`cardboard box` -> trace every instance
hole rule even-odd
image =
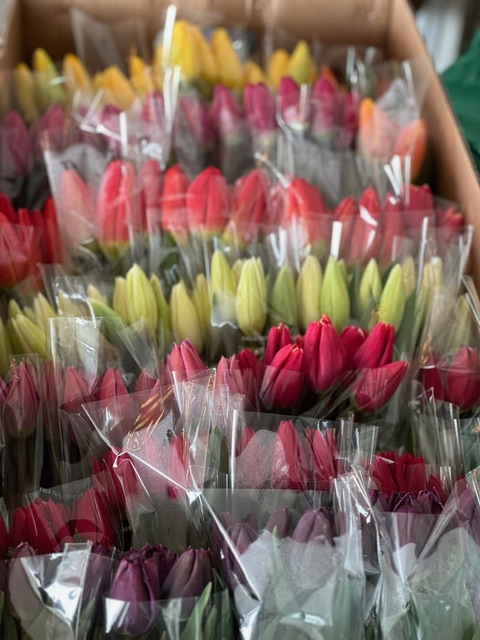
[[[480,187],[470,156],[439,79],[435,72],[406,0],[277,0],[177,0],[180,14],[194,19],[205,12],[210,16],[221,16],[224,23],[231,24],[244,24],[261,31],[267,21],[299,37],[318,38],[326,44],[354,44],[373,45],[384,49],[388,57],[399,59],[423,58],[429,83],[424,109],[432,148],[435,179],[434,189],[439,195],[457,202],[463,207],[467,221],[476,226],[470,270],[480,288]],[[73,50],[73,38],[70,26],[69,9],[75,7],[85,10],[98,19],[113,23],[128,18],[137,18],[144,21],[147,38],[150,42],[163,23],[167,0],[50,0],[9,0],[4,35],[0,43],[0,68],[9,68],[20,59],[30,60],[33,49],[38,46],[44,47],[58,60],[65,52]]]

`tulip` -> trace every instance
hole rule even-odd
[[[13,225],[5,214],[0,209],[0,287],[8,289],[15,286],[24,280],[28,276],[30,267],[30,262],[34,248],[33,239],[28,231],[24,234],[21,225]]]
[[[127,325],[129,321],[128,318],[128,304],[127,283],[125,278],[121,277],[115,277],[115,283],[112,304],[114,313],[115,312]]]
[[[16,101],[25,120],[29,124],[38,118],[38,110],[35,97],[35,80],[33,74],[26,63],[20,62],[15,66],[13,75],[14,89]]]
[[[328,148],[332,148],[333,138],[336,132],[336,120],[339,109],[338,87],[335,81],[328,77],[319,77],[313,86],[312,95],[311,134],[316,142],[324,145]]]
[[[284,324],[280,323],[280,324],[271,328],[268,334],[265,347],[265,351],[263,360],[263,364],[270,365],[274,357],[279,350],[284,347],[292,344],[292,337],[289,328]]]
[[[32,68],[35,73],[36,93],[36,101],[42,111],[44,111],[53,103],[57,103],[63,105],[66,103],[66,96],[63,84],[58,82],[59,74],[52,60],[44,49],[38,48],[34,50],[32,58]]]
[[[292,272],[288,265],[283,265],[276,276],[270,296],[270,319],[273,324],[283,323],[290,327],[295,328],[297,325],[297,314],[295,285]]]
[[[188,338],[198,353],[202,353],[204,346],[204,342],[198,316],[194,305],[188,294],[185,284],[183,280],[172,287],[170,303],[172,327],[175,336],[178,341],[182,341]]]
[[[268,79],[260,65],[255,62],[251,59],[248,59],[245,65],[244,77],[243,81],[244,89],[249,84],[257,85],[261,84],[265,85],[268,84]]]
[[[480,404],[480,357],[478,353],[473,347],[462,346],[458,351],[446,371],[446,376],[445,393],[447,401],[457,405],[461,410],[465,410]]]
[[[128,111],[135,101],[136,96],[132,87],[128,79],[120,69],[116,65],[112,65],[106,68],[102,74],[96,79],[94,76],[94,84],[97,80],[97,89],[102,90],[106,93],[108,103],[114,106],[120,111]]]
[[[297,542],[306,544],[318,540],[319,537],[326,540],[329,544],[333,544],[333,539],[331,518],[329,517],[324,509],[311,509],[304,513],[298,523],[291,537]]]
[[[278,538],[283,538],[288,536],[293,522],[293,515],[290,509],[286,507],[281,507],[271,514],[265,526],[265,530],[269,531]]]
[[[302,374],[304,358],[304,351],[295,345],[288,345],[278,350],[264,376],[260,393],[261,398],[267,408],[276,407],[293,407],[298,403],[302,390]]]
[[[242,89],[244,72],[240,61],[234,49],[227,30],[223,28],[216,28],[211,37],[211,45],[216,62],[219,76],[220,83],[231,89],[238,91]]]
[[[163,333],[164,341],[168,343],[171,330],[171,317],[170,308],[164,294],[160,280],[155,274],[152,274],[150,278],[150,285],[155,297],[157,310],[158,322],[159,328],[161,327]]]
[[[182,95],[178,100],[176,116],[174,122],[174,138],[175,148],[180,149],[187,154],[192,154],[191,144],[195,144],[201,154],[205,155],[211,150],[214,140],[214,136],[208,112],[204,102],[200,97],[195,95]]]
[[[4,406],[3,407],[3,423],[6,430],[12,437],[17,438],[25,439],[35,433],[37,426],[39,403],[38,376],[32,364],[27,361],[22,361],[18,366],[12,363],[11,368],[11,374]]]
[[[121,559],[114,577],[107,598],[129,603],[125,613],[113,622],[113,631],[117,633],[135,636],[141,636],[149,631],[155,619],[155,611],[153,603],[160,598],[160,581],[154,577],[151,581],[151,575],[146,572],[142,555],[138,552],[132,552]]]
[[[183,76],[187,81],[192,82],[198,78],[200,69],[200,63],[196,43],[196,39],[189,23],[185,20],[176,20],[173,26],[171,41],[169,62],[172,67],[179,67]]]
[[[231,245],[235,242],[242,246],[257,239],[260,225],[265,222],[267,216],[269,183],[264,173],[258,168],[237,180],[234,186],[232,194],[232,206],[230,214],[230,221],[225,231],[224,236],[226,242]]]
[[[117,160],[110,163],[106,170],[98,193],[96,210],[98,229],[98,239],[107,258],[112,259],[119,257],[129,243],[132,229],[138,230],[140,217],[137,208],[135,191],[136,187],[136,179],[134,167],[129,161]]]
[[[312,479],[312,488],[319,491],[330,491],[332,480],[337,477],[338,471],[338,454],[333,436],[331,430],[328,428],[324,435],[320,430],[312,428],[307,428],[306,435],[306,457],[308,466]]]
[[[160,224],[160,217],[162,196],[163,180],[161,171],[158,162],[152,158],[148,158],[141,166],[138,176],[139,187],[141,192],[142,202],[143,228],[146,229],[148,224],[150,228],[158,229]]]
[[[365,263],[379,255],[382,239],[380,235],[381,229],[382,213],[380,203],[377,195],[373,188],[367,188],[363,193],[359,202],[359,214],[356,218],[352,234],[353,249],[351,253],[351,259],[353,263],[358,262]]]
[[[310,82],[311,59],[309,46],[305,40],[300,40],[296,45],[290,57],[284,73],[284,75],[293,79],[300,84]]]
[[[301,130],[306,127],[308,115],[305,111],[307,105],[301,104],[301,89],[297,82],[289,76],[284,76],[280,82],[278,92],[278,101],[279,101],[281,117],[286,124],[288,126],[295,130]]]
[[[11,342],[8,331],[2,319],[0,317],[0,379],[6,376],[9,370],[11,356],[14,354]]]
[[[286,71],[290,57],[287,51],[283,49],[277,49],[272,54],[267,65],[267,74],[270,85],[276,90],[278,87],[282,78],[286,76]]]
[[[52,197],[48,197],[43,208],[42,225],[43,245],[45,259],[48,264],[62,264],[62,253],[56,211]]]
[[[89,95],[93,94],[93,86],[90,77],[81,60],[75,54],[69,53],[64,56],[63,61],[62,75],[65,79],[67,93],[71,102],[73,99],[75,94],[79,91],[84,94]]]
[[[51,151],[61,152],[65,145],[65,133],[66,129],[65,112],[60,104],[56,103],[51,105],[43,115],[34,122],[31,132],[32,148],[34,156],[34,160],[39,163],[43,161],[43,150],[45,146]]]
[[[194,376],[199,373],[208,369],[203,363],[190,340],[186,339],[179,345],[175,344],[168,359],[169,366],[177,381],[181,381]]]
[[[402,193],[402,200],[405,213],[405,217],[406,225],[410,233],[414,232],[417,236],[421,230],[424,218],[433,218],[435,211],[435,207],[433,198],[433,194],[429,185],[425,184],[419,186],[411,184],[404,185]]]
[[[235,310],[235,303],[236,285],[235,278],[225,255],[221,250],[216,250],[213,255],[211,263],[211,276],[210,287],[212,299],[212,323],[216,326],[221,326],[226,323],[234,324],[236,319]]]
[[[302,265],[296,284],[296,292],[298,315],[299,327],[301,331],[305,331],[310,323],[319,320],[321,316],[320,307],[320,302],[323,276],[321,266],[317,257],[313,255],[308,255]]]
[[[162,228],[172,234],[177,244],[184,244],[188,233],[186,196],[189,185],[188,179],[182,170],[179,165],[174,165],[165,172],[164,181],[162,203]]]
[[[378,303],[379,303],[382,291],[382,282],[380,273],[377,262],[374,258],[371,258],[366,267],[361,278],[358,294],[358,309],[362,317],[369,310],[371,314]]]
[[[198,317],[199,326],[204,344],[208,344],[211,332],[211,310],[210,295],[206,278],[203,274],[197,274],[194,289],[192,295],[192,301]]]
[[[398,133],[398,125],[379,107],[371,98],[364,98],[360,104],[359,112],[358,133],[357,145],[361,155],[366,161],[370,162],[376,160],[389,160],[393,152]]]
[[[375,455],[372,467],[372,476],[378,488],[388,497],[394,493],[411,493],[416,494],[426,488],[427,478],[427,471],[425,462],[422,457],[413,455],[406,452],[400,455],[395,451]]]
[[[403,221],[402,206],[400,200],[391,194],[387,194],[385,198],[383,220],[383,235],[379,259],[382,269],[388,268],[396,258],[400,251],[399,241],[402,241],[405,234]]]
[[[66,510],[61,504],[57,504],[51,500],[45,501],[38,498],[27,507],[17,507],[14,512],[10,530],[10,546],[15,548],[22,542],[26,542],[34,548],[40,555],[57,552],[60,544],[73,542],[67,524],[68,519]]]
[[[420,362],[419,374],[418,378],[423,387],[427,391],[432,390],[434,398],[441,401],[445,400],[445,387],[440,370],[438,358],[434,354],[430,353],[423,356]]]
[[[393,151],[393,156],[398,156],[403,159],[409,158],[410,176],[411,181],[416,181],[421,170],[425,159],[427,148],[427,134],[426,125],[423,119],[419,118],[404,126],[399,133]]]
[[[344,94],[343,101],[343,119],[337,142],[337,149],[342,150],[347,150],[353,148],[358,129],[359,114],[360,96],[355,92],[348,92]]]
[[[402,265],[402,272],[405,295],[407,300],[416,288],[417,284],[417,279],[415,266],[415,262],[412,256],[407,256],[404,261]]]
[[[358,350],[364,343],[368,335],[366,331],[356,326],[348,326],[340,333],[340,340],[342,343],[346,356],[346,371],[351,371],[354,367],[354,357]]]
[[[156,335],[158,320],[158,313],[155,295],[151,285],[146,275],[139,265],[135,264],[128,271],[126,277],[126,288],[127,302],[126,311],[129,324],[133,324],[143,320],[148,335],[152,337]]]
[[[250,258],[243,263],[240,279],[237,287],[236,304],[236,314],[238,325],[243,334],[252,337],[259,335],[263,330],[267,317],[267,288],[266,281],[262,264],[260,258]]]
[[[406,362],[398,361],[400,362],[394,362],[378,368],[365,370],[359,377],[354,384],[352,390],[352,399],[355,406],[360,410],[366,412],[372,412],[377,410],[386,405],[399,387],[405,376],[408,366]]]
[[[17,352],[38,354],[41,359],[46,360],[49,355],[49,351],[47,347],[47,338],[45,332],[36,325],[21,312],[15,317],[8,320],[8,324],[12,346],[18,346]]]
[[[221,357],[221,358],[217,366],[215,382],[216,390],[221,386],[225,386],[232,394],[246,395],[246,389],[243,380],[243,373],[234,355],[229,358]]]
[[[304,348],[307,380],[312,390],[316,392],[327,390],[337,382],[346,371],[346,354],[341,340],[329,318],[324,315],[321,320],[310,324],[305,335]]]
[[[219,71],[216,59],[213,51],[200,29],[194,25],[190,23],[190,31],[196,44],[196,54],[200,61],[199,78],[210,85],[217,83]]]
[[[210,551],[190,548],[183,552],[176,560],[163,585],[162,592],[162,598],[174,599],[179,598],[193,598],[200,597],[207,586],[213,581],[212,564],[212,559]]]
[[[191,231],[205,230],[208,236],[220,235],[228,216],[230,199],[227,185],[220,171],[213,167],[208,167],[197,176],[189,186],[186,197],[188,224]]]
[[[61,407],[68,412],[74,413],[80,410],[82,404],[85,404],[94,400],[90,392],[89,387],[83,372],[75,367],[73,366],[67,366],[65,370],[65,381],[63,393],[63,402]]]
[[[283,216],[284,224],[289,224],[295,220],[304,234],[304,242],[309,244],[316,245],[327,242],[322,234],[321,216],[329,212],[322,200],[320,192],[315,186],[310,184],[302,178],[294,178],[287,190]]]
[[[402,267],[398,264],[391,270],[380,298],[379,309],[379,321],[393,325],[396,332],[399,329],[404,315],[406,303],[405,288],[404,288]]]
[[[72,524],[74,532],[85,542],[91,541],[91,543],[100,544],[110,547],[114,546],[116,541],[116,535],[112,516],[105,503],[102,495],[95,487],[91,487],[86,491],[82,497],[74,502],[72,517]]]
[[[222,572],[230,588],[234,590],[238,583],[243,583],[245,580],[241,564],[235,558],[229,545],[223,537],[225,535],[220,533],[221,539],[220,545],[221,551],[220,557],[222,562]],[[256,541],[258,537],[257,529],[249,522],[238,522],[231,525],[227,528],[227,533],[240,556],[247,551],[250,545]]]
[[[340,248],[340,255],[345,256],[350,264],[353,264],[356,252],[351,243],[353,229],[355,228],[357,217],[360,215],[357,203],[352,196],[348,196],[341,201],[337,206],[334,212],[334,217],[336,221],[341,222],[342,226]]]
[[[350,299],[346,282],[340,264],[332,257],[330,257],[325,271],[320,300],[320,307],[322,314],[327,315],[338,332],[343,329],[350,317]]]
[[[250,129],[252,136],[268,136],[275,132],[276,128],[275,105],[275,101],[268,87],[264,84],[247,84],[244,89],[243,96],[245,109]]]
[[[259,361],[251,350],[246,348],[237,354],[237,360],[242,373],[247,373],[252,372],[258,390],[261,387],[265,366]]]
[[[372,330],[366,339],[357,351],[353,359],[354,366],[357,370],[364,369],[371,369],[384,366],[392,362],[395,337],[395,330],[393,326],[379,321]]]
[[[286,488],[294,490],[305,490],[307,487],[309,473],[306,459],[302,444],[292,420],[280,422],[275,438],[274,452],[272,474],[272,483],[275,488]]]

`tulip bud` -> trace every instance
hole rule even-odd
[[[217,28],[213,33],[211,37],[211,46],[216,60],[219,76],[220,83],[231,89],[240,90],[242,89],[244,73],[241,63],[234,49],[229,35],[226,29],[222,28]]]
[[[236,313],[238,325],[243,334],[252,337],[259,335],[263,331],[267,317],[267,289],[265,276],[261,260],[258,258],[250,258],[244,262],[237,290],[236,303]]]
[[[294,220],[298,224],[303,235],[302,242],[317,246],[325,243],[325,238],[322,237],[322,232],[321,215],[326,214],[328,210],[322,200],[321,195],[317,187],[308,183],[307,181],[301,178],[294,178],[288,187],[285,199],[283,217],[284,223],[289,224]]]
[[[256,169],[238,179],[234,186],[232,196],[232,206],[229,223],[224,234],[225,241],[230,245],[242,245],[250,243],[258,237],[260,226],[264,222],[267,215],[267,203],[269,184],[265,175],[260,169]]]
[[[366,331],[356,326],[347,326],[340,335],[340,339],[344,348],[346,356],[346,370],[349,371],[354,368],[354,357],[358,350],[364,343],[368,335]]]
[[[398,241],[402,239],[405,234],[403,222],[402,205],[399,199],[395,197],[391,194],[387,194],[384,205],[383,224],[383,236],[381,246],[379,261],[382,269],[386,269],[393,263],[397,256],[399,251]]]
[[[35,370],[31,363],[22,361],[18,366],[13,363],[11,367],[11,377],[8,385],[8,389],[3,410],[3,423],[6,430],[12,437],[25,439],[32,435],[36,430],[39,405],[38,384],[38,378]],[[22,460],[18,464],[25,464]]]
[[[374,308],[380,300],[382,289],[382,284],[380,272],[376,261],[373,257],[368,263],[361,278],[358,295],[358,309],[362,317],[367,311],[373,311]]]
[[[288,62],[284,75],[293,79],[299,84],[308,83],[310,80],[310,69],[311,59],[309,46],[305,40],[300,40],[295,47]]]
[[[364,98],[360,104],[359,113],[359,117],[358,140],[357,144],[361,155],[366,161],[379,160],[387,160],[391,158],[393,151],[398,130],[397,126],[383,110],[370,98]]]
[[[274,282],[270,298],[270,319],[273,324],[283,323],[290,327],[295,328],[297,325],[297,312],[295,286],[292,272],[288,265],[283,265],[277,275]]]
[[[48,331],[49,323],[48,325],[50,319],[59,317],[58,315],[54,310],[45,297],[42,293],[38,293],[35,297],[33,304],[33,311],[35,315],[36,319],[36,323],[39,328],[46,332]]]
[[[178,558],[167,576],[162,589],[162,598],[166,598],[170,600],[178,598],[197,598],[201,596],[205,588],[213,581],[212,564],[212,559],[210,551],[190,548],[183,552]]]
[[[140,266],[136,264],[129,269],[126,276],[127,318],[130,325],[142,320],[144,321],[146,330],[151,337],[156,335],[158,320],[157,304],[155,294],[149,280]]]
[[[101,77],[101,86],[105,91],[108,97],[108,103],[113,105],[120,111],[128,111],[135,101],[136,97],[135,93],[128,79],[117,66],[113,65],[106,68]]]
[[[62,72],[65,79],[67,93],[71,102],[74,96],[78,92],[88,95],[93,94],[93,87],[91,79],[82,62],[75,54],[69,53],[64,56],[63,61],[63,67]]]
[[[221,326],[225,323],[229,323],[234,324],[236,319],[235,308],[235,304],[236,284],[234,276],[227,259],[222,251],[216,250],[212,257],[211,266],[211,280],[210,284],[212,300],[212,323],[217,326]]]
[[[183,341],[180,345],[175,344],[169,357],[169,362],[171,371],[176,374],[176,379],[179,381],[189,378],[208,368],[204,365],[193,344],[188,339]]]
[[[290,509],[286,507],[281,507],[271,514],[265,526],[265,530],[269,531],[278,538],[283,538],[289,535],[293,521],[293,515]]]
[[[98,288],[91,284],[88,284],[86,292],[87,294],[87,299],[94,300],[108,307],[108,301],[106,297]]]
[[[440,373],[438,359],[434,354],[430,353],[423,356],[420,363],[418,380],[426,391],[432,390],[435,399],[441,401],[445,400],[445,386]]]
[[[323,509],[312,509],[305,512],[299,521],[292,535],[292,539],[300,543],[311,543],[321,537],[333,545],[332,525],[330,520]]]
[[[446,379],[445,392],[447,401],[457,405],[461,410],[465,410],[480,404],[480,357],[477,351],[473,348],[462,346],[458,351],[447,370]]]
[[[403,280],[405,293],[407,300],[414,291],[415,291],[417,283],[415,264],[414,258],[411,256],[407,256],[403,262],[402,267]]]
[[[330,257],[327,263],[320,298],[320,305],[321,313],[328,316],[335,328],[339,331],[345,326],[349,319],[350,315],[350,300],[347,286],[338,263],[333,257]]]
[[[269,82],[262,68],[253,60],[249,59],[245,64],[245,69],[244,74],[243,85],[244,87],[249,84],[255,84],[253,85],[263,84],[265,85]]]
[[[393,151],[393,156],[398,156],[402,159],[409,158],[410,172],[411,181],[416,181],[422,168],[427,149],[427,131],[425,121],[419,118],[406,124],[398,135]]]
[[[57,103],[64,106],[66,102],[66,97],[63,84],[59,82],[59,74],[53,62],[44,49],[38,48],[33,52],[32,59],[32,66],[33,70],[36,74],[35,78],[36,90],[36,100],[39,105],[41,110],[44,111],[53,103]]]
[[[272,485],[276,488],[286,488],[294,490],[305,490],[307,487],[309,472],[304,452],[303,446],[292,420],[280,422],[275,438],[274,452],[272,474]]]
[[[14,88],[16,101],[23,116],[26,122],[31,123],[39,117],[35,96],[35,80],[33,75],[29,68],[25,63],[21,62],[16,65],[14,71]]]
[[[390,273],[380,298],[379,309],[379,321],[393,325],[397,332],[401,324],[404,314],[406,302],[405,290],[403,280],[403,276],[402,267],[397,264],[393,268]]]
[[[287,345],[278,351],[271,363],[264,376],[260,393],[260,397],[267,408],[278,407],[287,407],[292,408],[297,404],[301,394],[303,378],[302,373],[304,357],[303,350],[295,345]]]
[[[292,337],[289,328],[284,324],[280,323],[279,325],[271,328],[268,334],[266,342],[263,364],[270,365],[274,357],[279,350],[285,346],[292,344]]]
[[[283,49],[277,49],[272,54],[268,62],[267,69],[267,74],[270,85],[276,90],[278,87],[282,78],[286,76],[286,71],[290,57],[287,51]]]
[[[20,176],[27,176],[30,170],[31,154],[30,136],[24,121],[20,114],[15,111],[9,111],[4,115],[0,129],[0,140],[2,144],[2,153],[1,162],[3,177],[6,181],[17,181]]]
[[[247,115],[250,131],[252,136],[268,135],[274,132],[276,128],[275,101],[266,84],[246,84],[243,94],[245,110]]]
[[[358,370],[362,369],[382,367],[392,362],[395,337],[395,331],[394,326],[379,322],[372,330],[366,339],[357,351],[353,359],[354,367]]]
[[[302,265],[300,273],[297,280],[296,289],[297,304],[300,330],[305,331],[310,323],[319,320],[321,316],[320,303],[323,276],[321,266],[317,257],[313,255],[308,255]]]
[[[22,346],[21,353],[33,353],[38,354],[41,359],[46,360],[49,355],[49,351],[47,343],[47,337],[44,331],[37,326],[23,314],[19,315],[9,320],[9,327],[13,333],[12,340]]]
[[[177,341],[182,342],[188,338],[195,348],[198,353],[202,352],[204,347],[204,343],[201,329],[197,313],[194,305],[188,294],[186,286],[183,280],[172,287],[170,303],[172,328]]]
[[[113,296],[113,310],[125,323],[129,323],[128,316],[128,305],[127,282],[125,278],[121,277],[115,277],[115,284]]]
[[[327,316],[323,316],[321,320],[310,324],[305,335],[304,346],[307,379],[312,390],[316,392],[326,390],[333,386],[346,371],[346,356],[343,345],[338,334]]]
[[[211,310],[210,299],[207,281],[204,274],[197,274],[194,288],[192,296],[192,301],[198,317],[199,325],[204,343],[208,343],[211,331]]]
[[[173,166],[167,169],[164,178],[164,182],[162,202],[162,226],[164,230],[171,232],[177,244],[182,244],[186,239],[188,233],[186,195],[189,185],[188,179],[178,164]]]
[[[354,384],[352,390],[352,400],[355,406],[360,410],[366,412],[371,412],[376,411],[384,406],[391,398],[399,387],[405,376],[408,366],[406,362],[399,361],[377,368],[364,370]]]
[[[195,41],[196,51],[200,63],[199,74],[200,79],[213,86],[218,80],[219,69],[213,51],[203,35],[200,29],[194,25],[190,23],[190,30],[194,40]]]
[[[213,167],[208,167],[193,180],[188,189],[186,198],[188,222],[190,230],[197,231],[204,229],[208,235],[218,235],[222,231],[229,212],[230,199],[228,187],[223,176],[219,170]]]
[[[155,84],[152,72],[143,59],[139,55],[130,54],[128,64],[128,72],[130,81],[136,94],[140,96],[145,96],[149,93],[155,90]]]

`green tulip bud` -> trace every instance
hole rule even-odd
[[[341,331],[347,323],[350,317],[350,300],[347,285],[341,268],[336,260],[331,256],[327,263],[321,292],[320,303],[321,314],[327,315],[335,327],[337,331]]]
[[[252,337],[262,333],[266,323],[267,317],[267,289],[266,280],[261,260],[258,258],[250,258],[244,262],[237,290],[236,303],[236,313],[238,325],[243,333],[247,336]]]
[[[404,261],[402,267],[403,279],[406,298],[410,296],[416,288],[417,282],[417,278],[415,264],[414,260],[412,256],[408,256]]]
[[[126,275],[127,310],[127,318],[129,325],[144,320],[146,331],[151,337],[156,336],[158,321],[158,315],[156,299],[151,285],[146,275],[139,265],[135,264],[129,269]]]
[[[10,328],[16,338],[12,341],[21,346],[21,353],[31,353],[38,354],[42,359],[47,360],[49,351],[46,334],[34,323],[22,314],[20,314],[15,317],[10,319]]]
[[[170,303],[172,328],[177,341],[180,342],[188,338],[192,343],[199,354],[203,351],[204,345],[201,328],[197,312],[193,303],[188,294],[185,284],[183,280],[172,287]]]
[[[392,269],[386,282],[380,300],[378,321],[388,323],[393,325],[397,332],[401,324],[405,310],[406,300],[405,290],[403,280],[403,274],[401,266],[397,264]]]
[[[94,286],[90,283],[87,287],[87,291],[86,291],[88,299],[95,299],[104,304],[104,305],[108,305],[108,301],[106,297]]]
[[[218,326],[228,323],[234,324],[236,320],[235,305],[235,300],[236,286],[235,277],[225,256],[222,251],[217,250],[213,255],[211,263],[211,277],[210,284],[212,304],[211,314],[212,318],[212,324]]]
[[[323,276],[321,266],[317,257],[313,255],[309,255],[304,261],[299,275],[297,280],[296,289],[298,315],[300,330],[304,332],[310,323],[320,320],[321,316],[320,302]]]
[[[378,303],[380,299],[382,291],[382,282],[379,268],[376,260],[373,257],[368,263],[361,278],[358,295],[358,308],[362,316],[370,309],[371,311]]]
[[[164,335],[167,337],[171,332],[171,315],[169,306],[163,292],[161,283],[158,277],[153,273],[150,278],[150,283],[156,302],[158,319],[162,324]]]
[[[127,295],[127,286],[126,279],[122,277],[116,277],[112,303],[113,309],[118,316],[128,325],[128,315],[127,310],[128,306]]]
[[[272,326],[282,323],[293,329],[297,328],[297,309],[295,285],[293,275],[291,270],[287,265],[283,265],[276,276],[270,296],[270,319]]]
[[[192,296],[192,301],[196,310],[198,318],[203,339],[205,343],[209,340],[211,331],[210,316],[211,312],[210,305],[210,299],[209,295],[208,284],[204,274],[198,274],[196,277],[195,284]]]
[[[7,374],[9,370],[10,361],[11,357],[14,353],[12,347],[11,341],[6,327],[2,319],[0,317],[0,376],[4,378]]]

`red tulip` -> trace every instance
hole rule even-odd
[[[461,410],[465,410],[480,404],[480,357],[476,349],[470,347],[462,346],[457,353],[446,371],[445,397],[447,401],[457,405]]]
[[[215,383],[216,390],[221,386],[227,387],[230,393],[237,394],[246,395],[246,388],[243,379],[244,373],[241,369],[235,356],[231,356],[230,358],[221,357],[217,367]]]
[[[350,256],[353,252],[353,248],[351,244],[351,239],[352,233],[359,215],[359,209],[356,200],[351,196],[347,196],[339,203],[334,213],[334,219],[342,223],[342,228],[340,248],[340,257],[344,257],[348,262],[349,264],[352,263]]]
[[[260,392],[260,397],[267,408],[278,407],[287,407],[292,408],[297,404],[302,392],[303,380],[303,375],[302,375],[304,356],[303,350],[294,345],[287,345],[279,350],[274,357],[269,367],[267,367],[263,380]]]
[[[332,480],[337,477],[338,471],[338,455],[333,434],[328,428],[324,435],[320,430],[312,428],[307,428],[306,433],[306,457],[312,480],[312,489],[320,491],[330,491]]]
[[[320,321],[312,323],[308,326],[304,341],[304,348],[307,380],[312,390],[316,392],[327,390],[337,382],[346,371],[346,354],[341,340],[329,318],[324,315]]]
[[[67,366],[65,370],[65,380],[63,396],[63,400],[61,408],[70,413],[76,412],[80,410],[82,404],[94,401],[95,399],[91,393],[83,371],[73,366]]]
[[[353,358],[354,367],[358,370],[365,369],[371,369],[384,366],[392,362],[395,337],[395,330],[394,326],[379,321],[374,327],[364,342],[357,351]]]
[[[40,554],[46,554],[58,551],[60,544],[64,543],[73,542],[67,523],[68,521],[67,513],[63,505],[55,503],[51,500],[45,501],[37,499],[25,508],[18,506],[14,513],[10,528],[10,547],[17,547],[21,542],[26,542],[34,548]]]
[[[141,192],[142,208],[142,228],[145,230],[157,231],[160,227],[163,178],[158,162],[152,158],[148,158],[143,164],[140,169],[138,176],[139,187]]]
[[[258,236],[260,226],[268,216],[269,183],[264,173],[258,168],[237,180],[233,188],[232,197],[232,205],[229,224],[225,233],[230,242],[235,241],[246,244],[255,240]]]
[[[345,92],[343,99],[343,111],[342,124],[337,143],[337,150],[344,150],[351,149],[354,145],[355,139],[357,134],[359,122],[359,114],[360,98],[358,94],[354,92]]]
[[[189,186],[189,181],[179,165],[174,165],[165,172],[162,202],[162,228],[172,234],[178,244],[182,244],[185,240],[188,233],[186,196]]]
[[[157,379],[145,369],[142,369],[138,377],[135,387],[135,393],[151,391],[155,386]]]
[[[309,471],[302,444],[292,420],[280,422],[275,438],[275,443],[272,473],[272,485],[276,488],[287,488],[300,491],[308,488]]]
[[[132,163],[122,160],[117,160],[110,163],[105,172],[97,197],[96,213],[98,229],[97,237],[105,254],[110,259],[118,257],[129,244],[131,233],[139,231],[141,218],[138,206],[135,170]]]
[[[280,107],[281,116],[286,125],[295,129],[303,128],[307,126],[309,118],[308,108],[309,104],[308,100],[301,104],[301,87],[291,78],[287,76],[281,79],[278,91],[278,96]]]
[[[288,226],[294,221],[299,224],[305,236],[303,240],[307,243],[317,245],[322,241],[326,241],[325,234],[322,223],[322,217],[329,213],[327,208],[322,199],[319,190],[302,178],[294,178],[288,187],[284,204],[283,219],[283,223]]]
[[[208,167],[193,180],[188,188],[186,200],[187,206],[187,216],[189,229],[195,231],[204,230],[210,235],[217,235],[222,231],[229,214],[230,198],[228,187],[223,176],[219,170],[214,167]]]
[[[107,508],[102,494],[94,487],[90,487],[82,497],[74,502],[72,510],[72,530],[85,542],[90,541],[95,544],[101,544],[110,547],[115,546],[116,542],[116,536],[113,521],[115,514],[111,514]]]
[[[440,242],[444,244],[448,244],[458,237],[464,224],[464,218],[462,213],[453,205],[443,211],[440,207],[436,207],[436,215],[437,237]]]
[[[424,217],[431,218],[434,214],[435,209],[434,205],[433,196],[430,186],[426,184],[419,186],[408,184],[404,186],[402,193],[402,199],[405,210],[405,220],[409,230],[418,232],[422,227]]]
[[[368,333],[364,330],[355,326],[346,326],[340,334],[340,338],[346,355],[346,370],[349,371],[354,368],[353,359],[358,350],[366,340]]]
[[[127,496],[134,498],[137,491],[137,477],[132,460],[127,452],[123,452],[117,453],[109,449],[104,455],[100,463],[94,458],[93,467],[93,474],[102,473],[106,473],[111,480],[115,494],[108,496],[108,501],[109,505],[119,505],[121,509],[126,509]]]
[[[88,186],[74,168],[68,168],[63,171],[61,176],[59,213],[61,222],[61,227],[69,245],[74,246],[91,241],[94,236],[94,230],[95,212],[91,193]]]
[[[203,363],[191,342],[187,339],[179,345],[175,344],[170,355],[168,356],[167,363],[172,373],[176,382],[180,382],[197,374],[208,369]]]
[[[365,370],[359,377],[354,384],[352,390],[352,399],[354,404],[359,410],[367,412],[372,412],[377,410],[384,406],[391,398],[399,387],[405,376],[408,366],[407,362],[399,361],[378,368]]]
[[[65,124],[65,114],[62,106],[57,103],[52,103],[44,114],[34,122],[31,132],[32,148],[35,160],[42,161],[43,157],[43,148],[45,147],[52,151],[61,151],[65,146],[65,135],[67,131]]]
[[[35,241],[33,228],[24,228],[19,224],[12,224],[5,213],[0,210],[0,288],[12,288],[24,280],[29,274],[32,266],[31,262],[34,254]]]
[[[351,263],[359,262],[365,264],[372,258],[378,258],[381,242],[381,235],[380,237],[382,214],[380,204],[378,197],[374,189],[369,187],[363,193],[359,202],[359,215],[357,216],[351,239],[352,244]]]
[[[261,83],[256,84],[247,84],[244,89],[243,94],[244,105],[252,137],[273,133],[276,128],[275,101],[268,87]]]
[[[385,198],[383,220],[383,235],[379,259],[380,268],[385,269],[392,264],[399,253],[400,247],[399,243],[405,235],[403,221],[402,206],[398,198],[388,193]]]
[[[43,208],[42,225],[43,247],[45,261],[49,264],[62,264],[62,251],[57,219],[54,203],[52,197],[48,197]]]
[[[441,401],[445,400],[445,387],[440,370],[438,358],[433,354],[429,354],[420,362],[419,376],[419,380],[426,391],[432,390],[435,399]]]
[[[393,493],[412,493],[416,494],[421,491],[427,489],[427,474],[425,461],[420,457],[407,453],[400,455],[395,451],[375,455],[372,470],[372,476],[380,490],[388,496]]]
[[[292,344],[292,337],[289,328],[281,322],[280,324],[271,328],[268,334],[265,347],[265,351],[263,359],[263,363],[266,365],[270,365],[276,353],[285,346]]]

